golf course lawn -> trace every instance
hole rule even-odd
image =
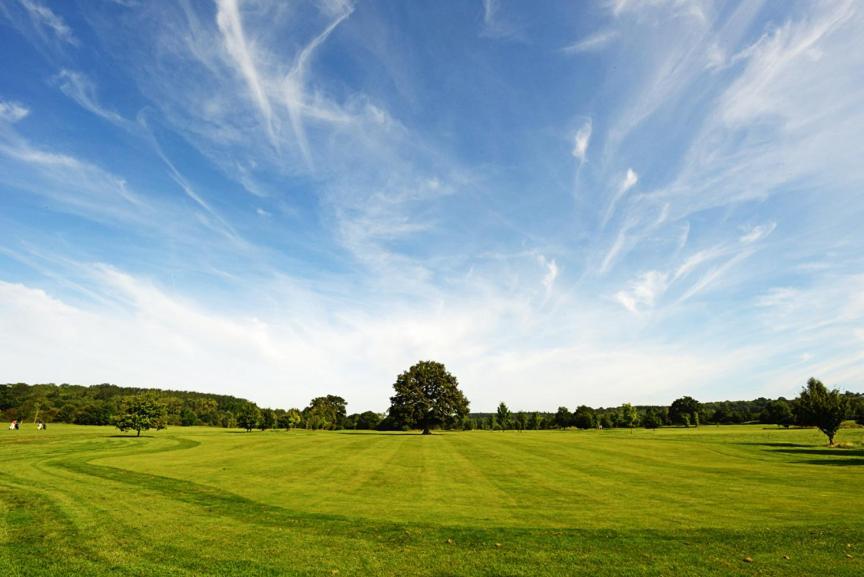
[[[265,431],[248,433],[222,429],[175,427],[137,438],[118,434],[114,428],[52,425],[44,432],[28,424],[20,431],[0,431],[0,576],[76,575],[399,575],[589,575],[593,576],[694,575],[861,576],[864,569],[864,429],[841,429],[837,441],[854,443],[851,449],[826,448],[824,435],[815,430],[788,430],[759,426],[707,426],[693,429],[436,433],[432,435],[366,432]]]

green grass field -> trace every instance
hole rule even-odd
[[[362,432],[271,431],[247,433],[207,428],[173,428],[140,438],[118,436],[114,429],[53,425],[47,430],[0,431],[0,576],[77,575],[550,575],[779,575],[863,575],[864,562],[864,429],[842,430],[837,440],[855,443],[852,449],[828,449],[816,430],[782,430],[752,426],[623,431],[570,431],[441,433],[431,436]]]

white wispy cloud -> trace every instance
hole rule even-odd
[[[753,243],[766,237],[772,233],[777,226],[777,222],[771,222],[766,224],[753,226],[749,231],[739,237],[739,241],[746,244]]]
[[[631,13],[639,13],[657,10],[663,10],[675,15],[695,19],[701,22],[705,21],[711,11],[712,2],[708,0],[608,0],[608,5],[615,16]]]
[[[853,2],[836,2],[813,20],[789,21],[779,28],[762,36],[757,42],[742,51],[742,58],[747,61],[747,68],[730,87],[721,106],[722,117],[725,122],[735,124],[749,121],[756,117],[784,112],[796,107],[796,99],[787,100],[783,89],[791,83],[800,84],[801,80],[795,77],[804,69],[815,73],[814,66],[826,64],[824,50],[819,46],[842,38],[842,27],[860,19]],[[847,103],[846,97],[841,97],[833,106]],[[836,79],[835,82],[846,83],[844,79]],[[839,32],[841,37],[831,38]]]
[[[18,2],[27,12],[34,26],[42,30],[49,30],[55,37],[64,42],[74,46],[78,46],[78,41],[72,30],[59,15],[54,12],[48,7],[35,0],[18,0]]]
[[[572,55],[586,53],[596,52],[605,48],[618,37],[619,33],[614,30],[600,30],[582,39],[564,47],[562,51],[566,54]]]
[[[154,196],[151,189],[137,190],[121,175],[111,171],[88,159],[33,144],[11,129],[0,130],[0,185],[9,190],[30,195],[40,200],[38,204],[49,207],[52,212],[73,215],[108,228],[122,231],[123,235],[133,235],[152,239],[152,249],[157,251],[166,244],[175,249],[184,251],[195,260],[195,266],[206,267],[209,260],[240,253],[250,271],[258,268],[262,260],[261,251],[242,238],[233,227],[200,197],[189,182],[179,173],[169,173],[192,201],[195,194],[203,204],[194,203],[201,211],[190,210],[187,204],[168,198]],[[40,242],[42,235],[26,226],[15,226],[15,235],[8,221],[9,239],[30,237],[33,242]],[[49,278],[59,279],[58,257],[42,266],[34,266],[31,259],[27,264]],[[63,284],[71,284],[90,298],[93,294],[82,289],[83,284],[64,279]],[[32,254],[51,251],[37,251],[32,246],[29,250]],[[174,167],[168,160],[165,166]],[[142,134],[150,134],[144,130],[138,130]]]
[[[483,24],[481,32],[481,36],[498,39],[521,40],[521,31],[501,14],[501,0],[482,0],[483,12]]]
[[[270,139],[274,141],[272,111],[268,96],[258,72],[252,47],[247,43],[237,0],[219,0],[216,20],[222,35],[225,48],[237,66],[248,87],[249,92],[264,118]]]
[[[345,3],[341,5],[342,10],[327,27],[302,49],[296,58],[290,72],[284,77],[283,88],[284,100],[288,109],[293,132],[307,165],[312,167],[312,157],[304,126],[304,117],[308,116],[318,120],[335,121],[341,121],[345,120],[341,111],[325,102],[316,102],[307,95],[306,87],[308,67],[316,51],[342,22],[350,16],[353,11],[353,5]]]
[[[592,122],[589,118],[576,132],[573,137],[573,146],[571,152],[572,156],[582,163],[586,161],[587,153],[590,142],[592,131]]]
[[[545,269],[545,273],[542,280],[542,284],[546,290],[547,294],[552,291],[556,280],[559,274],[559,268],[555,259],[548,259],[542,254],[538,256],[538,261]]]
[[[632,313],[639,314],[642,308],[649,308],[653,307],[655,303],[666,291],[668,284],[667,274],[659,271],[648,271],[639,276],[636,280],[631,283],[630,287],[626,290],[619,291],[615,296],[616,300],[623,306]]]
[[[728,253],[728,249],[723,245],[719,245],[706,249],[700,250],[686,257],[682,263],[674,269],[673,280],[678,280],[684,278],[695,269],[704,263],[714,260]]]
[[[709,270],[686,290],[678,300],[680,304],[707,290],[719,281],[732,269],[742,261],[747,258],[752,254],[750,251],[743,251],[736,254],[719,265]]]
[[[605,253],[599,270],[600,274],[603,274],[610,270],[615,261],[625,249],[628,242],[628,237],[629,227],[624,226],[617,233],[614,241]]]
[[[671,121],[671,110],[686,113],[692,104],[680,104],[697,81],[704,84],[695,92],[713,95],[701,105],[705,121],[693,136],[670,183],[639,195],[639,202],[620,203],[617,193],[606,204],[605,223],[621,210],[620,224],[600,247],[601,271],[605,271],[646,240],[664,236],[664,228],[640,216],[650,206],[665,208],[666,237],[674,242],[674,251],[681,251],[699,231],[693,228],[692,216],[711,209],[742,210],[750,202],[764,200],[783,193],[785,187],[798,187],[840,197],[864,182],[864,171],[854,157],[856,133],[864,129],[864,115],[854,103],[864,97],[864,87],[847,73],[864,64],[860,51],[854,48],[863,17],[850,3],[814,6],[812,13],[771,28],[744,48],[739,45],[762,4],[744,2],[713,28],[700,24],[682,32],[680,50],[676,43],[663,58],[652,57],[645,65],[651,80],[650,96],[626,107],[618,124],[612,126],[604,155],[607,164],[625,135],[648,134],[649,127],[639,128],[640,123],[652,123],[650,129]],[[658,256],[656,266],[669,271],[670,278],[685,276],[701,258],[726,258],[704,276],[688,299],[725,280],[746,280],[745,268],[737,269],[735,264],[745,257],[725,238],[719,250],[693,254],[689,263],[668,263]],[[732,237],[742,246],[758,242],[774,232],[778,222],[772,219]],[[736,55],[727,59],[722,74],[707,72],[705,55],[711,46],[722,46],[722,52]],[[656,31],[668,36],[677,24],[664,22]],[[658,40],[658,55],[668,48],[664,40]],[[824,240],[810,236],[810,243]]]
[[[628,168],[624,180],[621,185],[620,189],[622,193],[626,193],[627,191],[638,183],[638,175],[632,168]]]
[[[157,138],[150,129],[144,115],[139,115],[138,119],[139,123],[146,131],[147,139],[158,156],[168,169],[170,176],[181,189],[187,197],[194,201],[196,205],[205,211],[207,218],[200,219],[203,223],[239,246],[245,247],[246,243],[227,220],[216,210],[204,198],[178,169],[174,163],[165,153]]]
[[[95,85],[90,78],[80,72],[64,69],[53,79],[65,95],[73,100],[83,108],[121,127],[128,129],[132,128],[131,123],[118,113],[103,106],[99,101]]]
[[[93,164],[64,153],[42,149],[34,146],[13,132],[0,132],[0,181],[11,187],[28,191],[32,194],[50,199],[54,202],[57,209],[65,209],[103,221],[113,219],[128,222],[142,220],[147,202],[131,190],[124,179]]]
[[[853,183],[864,183],[864,174],[851,151],[858,131],[864,128],[864,116],[855,103],[864,96],[864,86],[853,81],[843,71],[864,65],[864,57],[854,48],[862,18],[848,2],[823,7],[813,18],[788,23],[763,36],[747,49],[740,73],[721,92],[703,127],[693,140],[676,181],[662,192],[665,197],[676,197],[677,217],[715,206],[727,206],[769,197],[786,184],[810,180],[812,185],[844,190]]]
[[[628,168],[623,178],[609,201],[602,220],[602,226],[606,226],[614,214],[617,206],[620,201],[626,194],[630,190],[638,183],[639,179],[638,175],[632,168]]]
[[[28,108],[16,102],[6,101],[0,100],[0,121],[12,123],[18,122],[27,116],[31,112]]]

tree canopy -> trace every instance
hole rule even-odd
[[[593,409],[585,405],[581,405],[573,412],[572,421],[574,426],[581,429],[590,429],[596,427],[595,417],[595,413]]]
[[[673,424],[681,424],[687,426],[695,423],[698,427],[699,417],[700,403],[691,397],[685,396],[674,401],[669,408],[669,418]]]
[[[132,430],[136,431],[136,436],[140,436],[141,432],[152,428],[158,430],[165,429],[165,424],[166,406],[152,395],[141,395],[127,399],[122,403],[120,412],[114,419],[114,424],[122,432]]]
[[[256,428],[261,420],[261,412],[259,408],[251,403],[249,403],[240,409],[237,416],[237,423],[239,427],[244,429],[248,432]]]
[[[799,424],[806,426],[815,426],[828,437],[829,445],[833,444],[836,433],[846,416],[849,406],[849,400],[836,389],[829,391],[821,381],[811,377],[797,399],[797,405]]]
[[[511,428],[511,412],[505,403],[501,402],[498,407],[496,412],[497,422],[501,430],[505,430]]]
[[[391,397],[389,415],[396,423],[410,427],[421,427],[424,435],[430,434],[433,426],[444,423],[459,421],[468,414],[469,402],[460,389],[456,377],[449,373],[443,364],[435,361],[420,361],[398,376],[394,385],[395,395]]]
[[[347,414],[347,403],[344,398],[334,395],[326,395],[328,396],[314,398],[303,412],[307,426],[307,428],[318,429],[333,429],[342,428]]]
[[[789,427],[794,421],[794,416],[791,404],[786,399],[781,397],[768,403],[766,407],[760,415],[760,422],[767,424],[775,424],[780,426]]]
[[[557,427],[563,429],[569,427],[571,424],[572,419],[572,415],[567,407],[560,406],[555,414],[555,423]]]
[[[618,417],[618,422],[620,426],[627,428],[633,428],[638,424],[639,416],[637,409],[631,403],[625,403],[619,408]]]

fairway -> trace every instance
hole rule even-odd
[[[827,449],[819,431],[753,426],[703,427],[696,429],[439,433],[428,437],[399,433],[276,431],[246,433],[214,428],[173,428],[140,438],[120,436],[111,428],[53,425],[46,431],[1,431],[3,474],[0,478],[0,566],[1,575],[663,575],[861,575],[864,571],[864,450],[864,429],[844,429],[837,440],[855,443],[852,449]]]

